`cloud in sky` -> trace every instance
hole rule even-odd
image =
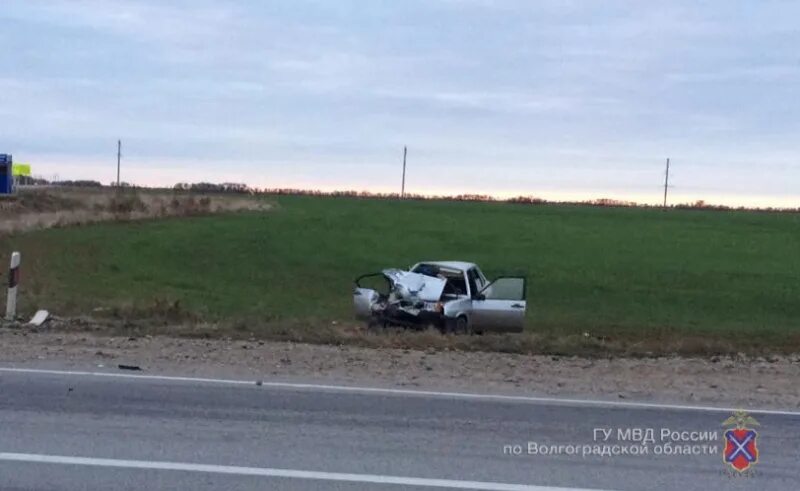
[[[5,0],[0,8],[3,36],[0,46],[0,149],[30,163],[39,174],[113,180],[117,137],[124,141],[123,178],[148,185],[201,180],[244,181],[254,185],[396,190],[403,145],[409,145],[409,190],[450,193],[532,194],[547,197],[614,197],[657,201],[666,156],[672,157],[675,199],[794,205],[800,204],[800,118],[800,31],[796,26],[800,5],[787,1],[766,1],[744,5],[721,0],[699,3],[438,0],[386,1],[306,1]]]

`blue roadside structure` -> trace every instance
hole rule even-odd
[[[8,154],[0,154],[0,195],[11,195],[14,191],[14,181],[12,169],[13,163],[12,155]]]

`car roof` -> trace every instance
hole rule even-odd
[[[471,268],[476,267],[476,264],[470,262],[458,261],[420,261],[416,266],[420,264],[426,264],[438,266],[450,269],[465,271],[469,270]]]

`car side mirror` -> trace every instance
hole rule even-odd
[[[481,293],[478,293],[476,297],[477,300],[486,300],[485,294]]]

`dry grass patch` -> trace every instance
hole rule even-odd
[[[127,221],[182,216],[193,216],[227,212],[250,211],[262,211],[270,208],[271,204],[255,197],[231,195],[205,195],[124,189],[41,188],[21,190],[18,195],[0,200],[0,234],[11,234],[33,230],[112,221]]]
[[[97,309],[91,317],[65,318],[52,323],[49,329],[59,331],[90,331],[107,335],[129,336],[158,335],[187,338],[242,340],[260,340],[421,351],[447,351],[505,353],[526,355],[575,356],[590,358],[624,357],[647,358],[670,356],[705,358],[720,356],[765,356],[800,352],[800,336],[792,338],[780,351],[768,343],[741,343],[709,336],[687,335],[676,332],[643,341],[638,337],[621,336],[612,340],[583,335],[530,332],[515,334],[455,335],[444,334],[434,329],[419,331],[400,329],[370,330],[360,323],[317,320],[290,320],[286,319],[210,321],[184,308],[176,300],[154,299],[152,304],[122,306],[109,309]]]

